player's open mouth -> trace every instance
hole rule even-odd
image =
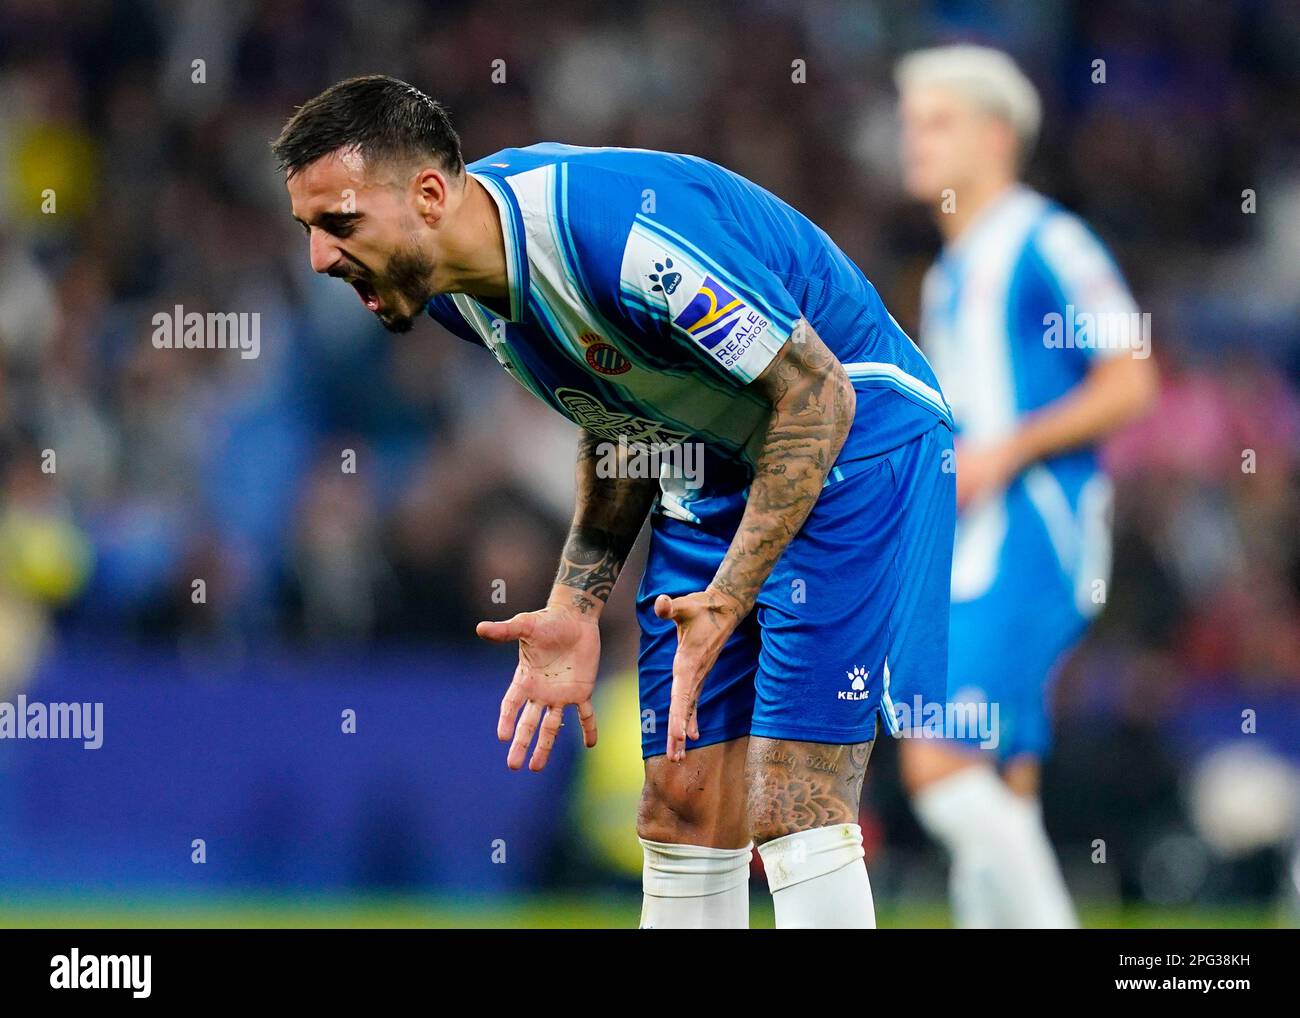
[[[358,278],[354,278],[349,281],[359,295],[366,308],[372,312],[377,312],[381,304],[378,294],[370,284]]]

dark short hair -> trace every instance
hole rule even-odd
[[[380,162],[434,157],[446,171],[459,175],[464,166],[459,139],[443,106],[412,85],[382,74],[350,78],[331,86],[295,111],[271,147],[281,169],[291,176],[322,157],[342,148],[356,148],[368,166]]]

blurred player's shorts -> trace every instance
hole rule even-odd
[[[1082,638],[1090,621],[1079,612],[1076,593],[1060,571],[1047,533],[1040,527],[1018,527],[1015,568],[1003,568],[987,595],[952,604],[948,690],[951,712],[966,718],[977,715],[980,723],[961,732],[946,733],[955,743],[1003,761],[1022,755],[1043,757],[1052,743],[1049,707],[1052,685],[1062,659]]]

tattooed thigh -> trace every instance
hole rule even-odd
[[[873,741],[847,745],[837,745],[774,739],[750,736],[746,772],[748,795],[748,811],[754,840],[760,844],[794,832],[843,823],[856,823],[863,780]]]

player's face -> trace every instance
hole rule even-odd
[[[407,332],[433,293],[434,263],[415,241],[424,223],[411,206],[406,189],[395,179],[370,180],[359,160],[337,153],[321,158],[292,176],[287,183],[294,216],[308,234],[312,270],[349,281],[365,306],[392,332]]]
[[[959,190],[980,172],[981,160],[987,160],[996,146],[994,135],[997,124],[959,95],[936,85],[909,89],[903,94],[900,105],[902,174],[905,189],[911,197],[928,202],[939,202],[945,189]]]

